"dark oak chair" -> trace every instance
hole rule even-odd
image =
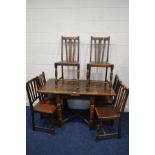
[[[106,69],[105,74],[105,83],[109,83],[110,85],[110,87],[112,87],[112,83],[113,73],[114,64],[112,64],[108,63],[109,59],[109,50],[110,40],[110,36],[108,37],[95,37],[91,36],[90,54],[90,61],[87,65],[87,73],[88,89],[90,85],[91,68],[94,67],[104,67]],[[110,68],[110,81],[107,80],[108,68]]]
[[[37,129],[41,129],[52,132],[53,134],[55,130],[54,131],[53,124],[53,115],[56,110],[56,104],[54,103],[48,103],[45,101],[41,99],[43,99],[40,94],[37,93],[37,89],[39,88],[38,83],[38,77],[36,77],[30,80],[26,83],[26,88],[29,101],[31,110],[32,122],[32,127],[34,131],[37,127]],[[35,119],[34,115],[35,113],[46,114],[50,115],[51,117],[51,128],[44,127],[40,126],[37,126],[35,123]]]
[[[96,140],[99,140],[101,138],[105,138],[117,136],[119,139],[121,135],[121,127],[122,115],[125,107],[129,92],[129,89],[124,86],[121,82],[120,80],[118,83],[118,92],[116,97],[115,104],[113,107],[95,107],[95,111],[97,116],[97,131]],[[117,127],[117,132],[107,132],[104,127],[104,126],[106,123],[106,121],[112,121],[114,120],[118,120],[116,121],[118,126]]]
[[[55,84],[57,88],[58,80],[62,79],[63,81],[64,79],[64,74],[63,67],[66,66],[73,66],[77,67],[77,86],[79,83],[80,70],[79,55],[79,50],[80,52],[79,45],[79,36],[75,37],[66,37],[62,36],[61,39],[61,61],[59,62],[55,62]],[[58,79],[58,75],[57,68],[58,66],[62,66],[61,67],[62,76]],[[77,87],[78,89],[78,86]]]

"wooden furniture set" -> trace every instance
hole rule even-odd
[[[125,87],[119,79],[117,74],[112,85],[113,71],[114,65],[108,62],[109,60],[109,53],[110,37],[91,37],[90,52],[90,61],[87,65],[87,74],[86,80],[80,80],[79,46],[79,36],[75,37],[61,37],[61,61],[54,64],[55,68],[55,79],[50,79],[46,81],[44,73],[32,79],[26,83],[27,94],[29,99],[32,117],[32,127],[34,131],[36,128],[48,130],[53,132],[54,129],[51,123],[51,128],[40,127],[35,125],[34,117],[34,113],[38,112],[42,114],[46,114],[51,115],[51,121],[52,123],[52,117],[55,112],[57,112],[58,119],[57,123],[59,127],[62,127],[63,123],[68,122],[69,118],[64,119],[63,117],[62,106],[61,102],[63,99],[67,100],[68,98],[79,99],[88,99],[90,102],[89,119],[83,119],[85,123],[89,125],[90,128],[93,128],[94,124],[95,116],[97,117],[97,131],[96,140],[107,137],[116,136],[119,138],[121,134],[121,124],[122,116],[129,93],[129,89]],[[103,81],[95,80],[90,80],[91,74],[91,67],[101,67],[105,68],[105,78]],[[64,79],[63,66],[77,66],[77,80]],[[117,132],[109,133],[104,129],[104,125],[107,120],[116,120],[118,121],[118,125]],[[61,66],[62,77],[58,78],[58,74],[57,69],[58,66]],[[55,101],[51,102],[47,95],[51,94],[55,96]],[[99,104],[102,106],[97,106],[98,98],[101,103],[103,100],[103,104]],[[108,70],[110,67],[110,77],[108,81]],[[34,106],[34,103],[38,98],[39,102]]]

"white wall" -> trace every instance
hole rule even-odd
[[[89,50],[90,36],[111,36],[110,58],[110,62],[115,64],[114,73],[118,73],[122,81],[128,86],[129,84],[129,49],[128,38],[129,34],[128,29],[128,0],[27,0],[27,32],[26,30],[27,42],[26,44],[27,48],[27,76],[27,80],[37,75],[43,71],[45,72],[47,78],[54,78],[54,62],[60,60],[60,47],[61,35],[68,36],[80,35],[80,58],[81,68],[80,73],[81,78],[86,78],[86,62],[89,62]],[[96,80],[101,76],[95,76]],[[125,109],[128,110],[128,103]],[[99,71],[94,70],[94,73],[99,72]],[[67,70],[65,76],[67,76],[68,72]]]

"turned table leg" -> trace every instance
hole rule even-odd
[[[56,101],[57,107],[58,121],[58,127],[62,127],[62,112],[61,108],[60,95],[56,95]]]
[[[92,96],[90,98],[90,114],[89,127],[92,128],[93,128],[94,124],[94,114],[95,102],[95,98],[96,97]]]

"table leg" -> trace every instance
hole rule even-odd
[[[94,114],[95,102],[95,98],[96,97],[92,96],[90,98],[90,114],[89,127],[92,128],[93,128],[94,124]]]
[[[58,127],[62,127],[62,112],[61,108],[60,95],[56,95],[56,101],[57,107],[58,121]]]

